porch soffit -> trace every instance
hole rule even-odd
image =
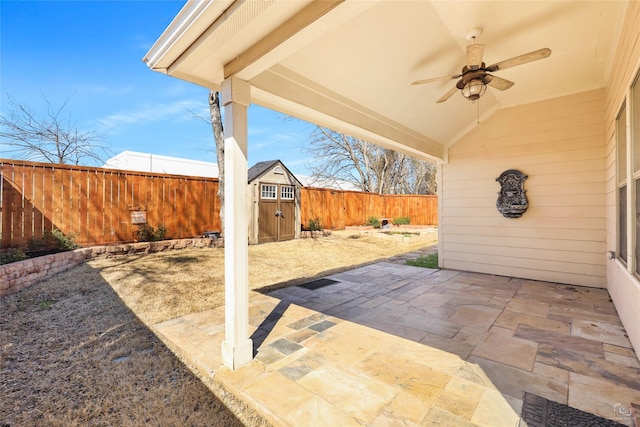
[[[376,144],[402,152],[421,159],[433,161],[443,160],[445,152],[442,145],[380,114],[368,109],[301,76],[282,66],[276,65],[252,79],[252,100],[257,104],[307,120],[317,124],[364,139]]]
[[[401,151],[419,158],[435,161],[444,159],[444,150],[442,145],[404,126],[366,108],[279,66],[278,63],[338,26],[346,23],[365,10],[375,5],[376,1],[350,2],[345,6],[343,0],[317,2],[286,2],[287,8],[274,1],[255,2],[252,8],[245,3],[234,3],[211,25],[178,56],[168,54],[149,58],[161,58],[168,74],[217,90],[221,80],[232,75],[252,84],[252,102],[305,120],[360,137],[374,143]],[[276,16],[288,16],[280,26],[268,25],[263,22],[274,22]],[[246,34],[264,34],[253,45]],[[250,26],[254,27],[253,32],[246,30]],[[245,49],[239,53],[239,44]],[[290,7],[290,3],[295,3],[297,8]],[[228,50],[235,53],[224,54]]]
[[[230,74],[247,81],[252,85],[252,102],[423,158],[445,159],[446,148],[475,126],[478,116],[482,120],[501,108],[604,87],[611,58],[627,2],[590,1],[554,2],[484,1],[480,2],[382,1],[338,1],[322,2],[266,0],[246,2],[219,2],[218,9],[194,11],[195,7],[191,1],[144,58],[152,69],[214,89]],[[442,105],[434,102],[454,84],[453,80],[413,87],[409,82],[422,78],[456,74],[465,61],[464,47],[470,42],[461,37],[465,30],[476,25],[485,27],[480,42],[486,44],[485,61],[491,63],[547,46],[553,51],[550,58],[499,72],[499,76],[517,82],[509,91],[501,92],[491,87],[475,106],[458,94]],[[228,6],[220,12],[220,5]]]

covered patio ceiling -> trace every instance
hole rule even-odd
[[[234,77],[251,83],[251,102],[318,124],[326,126],[423,159],[447,161],[447,148],[476,125],[478,116],[484,121],[495,111],[507,107],[604,87],[627,3],[623,1],[307,1],[229,1],[220,0],[212,2],[194,1],[187,4],[144,58],[151,69],[213,89],[219,89],[225,78]],[[414,80],[458,74],[466,61],[465,46],[472,43],[463,36],[469,29],[479,26],[484,30],[476,42],[485,44],[484,60],[487,65],[545,47],[553,51],[549,58],[499,71],[494,74],[516,83],[506,92],[490,87],[477,104],[473,104],[457,92],[445,103],[435,103],[456,83],[456,79],[412,86]]]

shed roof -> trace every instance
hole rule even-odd
[[[285,169],[288,175],[292,177],[299,185],[303,185],[288,168],[279,160],[271,160],[259,162],[252,166],[248,171],[248,184],[258,179],[278,165]]]

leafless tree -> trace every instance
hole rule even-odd
[[[80,130],[64,110],[68,103],[70,97],[57,109],[43,96],[47,106],[47,113],[41,116],[37,114],[25,104],[8,95],[8,106],[0,115],[0,143],[6,146],[3,151],[13,157],[20,159],[35,161],[43,161],[61,164],[79,164],[87,159],[100,163],[109,155],[109,148],[104,144],[102,136],[96,130]]]
[[[312,134],[310,145],[305,150],[319,162],[311,166],[312,173],[316,177],[329,180],[334,179],[344,180],[353,184],[363,191],[385,194],[436,194],[436,166],[431,163],[419,160],[393,150],[377,146],[361,139],[349,136],[323,127],[318,126]]]
[[[219,97],[219,93],[210,89],[209,94],[209,103],[210,119],[215,142],[218,167],[218,197],[220,205],[219,213],[221,224],[221,236],[224,232],[224,208],[225,204],[224,189],[224,144],[223,127]]]

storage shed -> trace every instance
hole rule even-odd
[[[301,224],[300,213],[300,193],[301,183],[285,166],[280,160],[258,162],[248,170],[248,187],[247,191],[248,207],[248,232],[250,244],[262,243],[289,240],[300,237]]]

